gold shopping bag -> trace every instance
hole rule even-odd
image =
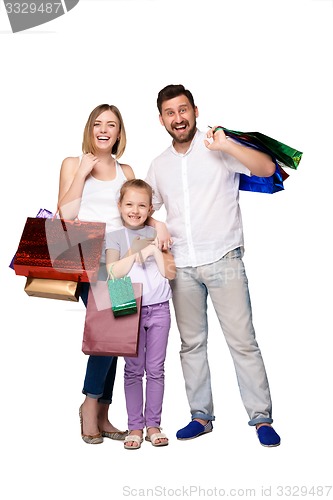
[[[39,278],[28,277],[25,286],[24,291],[30,296],[70,301],[79,302],[80,282],[71,281],[65,280],[58,280]]]

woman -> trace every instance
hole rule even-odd
[[[122,117],[117,107],[113,105],[103,104],[96,107],[91,113],[85,126],[82,145],[83,155],[79,157],[66,157],[61,165],[58,203],[60,216],[66,219],[78,219],[88,221],[106,222],[106,232],[122,226],[117,204],[120,188],[125,181],[135,177],[132,168],[126,164],[121,164],[117,161],[125,151],[126,143],[126,135]],[[122,432],[112,425],[108,418],[108,412],[111,401],[116,371],[117,357],[89,356],[83,390],[86,397],[80,408],[81,434],[84,441],[89,444],[98,444],[103,442],[103,437],[119,440],[124,440],[127,432]],[[100,268],[99,279],[106,279],[105,253],[103,248]],[[81,297],[86,306],[89,290],[89,283],[83,283]]]

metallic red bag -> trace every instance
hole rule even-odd
[[[54,214],[46,209],[44,209],[40,208],[36,216],[38,218],[54,218],[55,216]],[[14,255],[9,265],[10,268],[14,270],[14,265],[15,255]]]
[[[137,308],[137,312],[132,314],[115,317],[112,308],[107,281],[99,281],[90,286],[88,297],[83,337],[82,352],[88,355],[113,356],[121,356],[136,357],[138,353],[139,330],[140,324],[140,314],[142,298],[142,283],[132,283],[136,300]]]
[[[33,218],[28,217],[18,246],[13,265],[16,274],[29,277],[89,282],[97,281],[99,266],[103,245],[106,224],[101,222],[69,221],[61,219]]]

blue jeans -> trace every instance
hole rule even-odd
[[[111,404],[112,400],[113,389],[114,385],[118,358],[110,356],[89,356],[87,364],[84,386],[82,392],[87,396],[96,399],[101,403]],[[87,306],[89,287],[89,283],[82,283],[80,296],[85,306]]]
[[[262,356],[256,340],[252,319],[252,313],[247,279],[243,262],[241,249],[238,248],[230,252],[217,262],[197,267],[177,268],[177,276],[171,283],[176,319],[181,338],[181,348],[180,355],[187,396],[189,402],[192,418],[200,418],[206,420],[215,420],[214,414],[210,372],[207,351],[208,330],[207,307],[207,298],[209,294],[218,318],[233,360],[239,387],[243,403],[250,419],[249,425],[255,425],[259,423],[272,423],[272,407],[268,382]],[[226,409],[225,414],[232,418]]]

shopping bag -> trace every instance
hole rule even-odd
[[[138,348],[140,321],[140,314],[142,299],[142,293],[143,287],[141,283],[132,283],[135,296],[137,308],[137,312],[132,314],[115,317],[112,310],[107,281],[98,281],[95,283],[91,284],[89,289],[86,313],[83,336],[82,349],[83,353],[90,355],[113,356],[121,356],[136,357],[138,354]]]
[[[111,271],[107,281],[114,317],[132,314],[137,312],[137,308],[134,291],[131,279],[128,275],[121,278],[114,278]]]
[[[53,218],[54,216],[54,214],[46,209],[44,209],[40,208],[36,216],[38,218]],[[15,254],[12,259],[9,265],[10,268],[14,270],[14,262],[16,254]]]
[[[239,189],[244,191],[248,191],[265,193],[272,194],[279,191],[283,190],[284,186],[283,182],[288,176],[283,175],[282,170],[276,162],[276,168],[275,172],[272,176],[266,177],[260,177],[253,175],[249,176],[244,174],[240,174],[240,178]]]
[[[71,281],[65,280],[61,280],[45,279],[28,277],[25,285],[24,290],[29,296],[69,301],[78,302],[80,294],[80,282]]]
[[[284,167],[288,167],[293,169],[297,169],[302,157],[303,153],[285,144],[259,132],[243,132],[231,130],[221,126],[225,134],[240,143],[269,154],[275,163],[276,167],[275,173],[269,177],[248,176],[244,174],[240,174],[240,179],[239,190],[267,193],[271,194],[280,191],[284,189],[284,181],[290,176],[284,171]]]
[[[259,149],[266,152],[276,159],[281,168],[288,167],[293,169],[297,169],[301,160],[303,153],[285,144],[259,132],[244,132],[236,131],[221,127],[224,131],[226,135],[249,144],[250,145],[255,146]]]
[[[71,221],[56,219],[32,218],[28,217],[25,224],[13,264],[15,273],[19,275],[41,278],[87,282],[97,280],[106,224],[101,222]]]

